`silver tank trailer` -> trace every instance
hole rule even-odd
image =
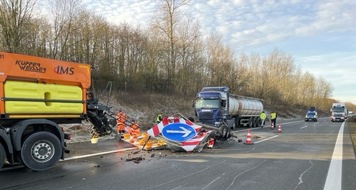
[[[232,115],[247,116],[259,116],[260,114],[263,110],[263,106],[262,102],[257,99],[255,99],[244,97],[236,96],[238,97],[229,97],[229,114]]]

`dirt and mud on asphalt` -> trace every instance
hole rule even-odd
[[[107,138],[105,139],[100,139],[97,143],[93,144],[89,141],[73,143],[68,144],[68,147],[71,151],[71,153],[66,155],[65,160],[69,160],[77,158],[84,156],[86,157],[95,156],[103,156],[109,154],[115,154],[120,160],[133,163],[138,164],[143,161],[154,159],[158,159],[166,156],[169,151],[162,149],[163,150],[145,151],[140,149],[130,144],[123,141],[118,142],[113,138],[111,139]]]

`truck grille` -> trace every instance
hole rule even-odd
[[[201,112],[199,115],[199,119],[204,120],[208,120],[212,118],[213,118],[213,113],[211,112]]]
[[[342,116],[342,114],[334,114],[334,117],[341,118]]]

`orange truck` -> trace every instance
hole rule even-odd
[[[90,65],[78,63],[12,53],[0,52],[0,94],[1,98],[0,105],[0,169],[6,165],[13,165],[22,164],[35,171],[42,171],[47,170],[54,166],[60,159],[64,159],[64,153],[69,153],[65,140],[70,140],[70,134],[66,134],[60,124],[67,124],[80,123],[84,120],[90,121],[93,125],[93,133],[98,136],[102,136],[114,133],[115,119],[110,117],[110,110],[107,106],[100,104],[90,91],[91,80],[90,69]]]

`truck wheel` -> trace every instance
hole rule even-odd
[[[226,139],[230,138],[231,136],[232,131],[230,130],[229,129],[226,135]]]
[[[2,144],[0,142],[0,170],[3,166],[5,161],[5,150]]]
[[[252,118],[250,118],[248,124],[248,128],[252,128],[253,127],[253,123],[254,123]]]
[[[62,154],[62,151],[60,141],[57,136],[51,133],[47,132],[37,132],[27,137],[23,143],[21,150],[21,159],[24,165],[29,168],[35,171],[42,171],[47,170],[54,166],[59,160]]]
[[[240,127],[240,119],[238,118],[236,118],[236,128]]]
[[[257,127],[257,123],[255,118],[252,118],[252,124],[253,122],[252,126],[253,128]]]
[[[257,116],[255,120],[256,126],[256,127],[260,127],[261,125],[261,119],[258,117]]]
[[[236,124],[235,120],[232,124],[231,130],[235,130],[236,128]]]
[[[221,138],[222,140],[226,140],[228,137],[230,133],[230,132],[227,126],[226,125],[222,125],[219,130],[220,130]]]

